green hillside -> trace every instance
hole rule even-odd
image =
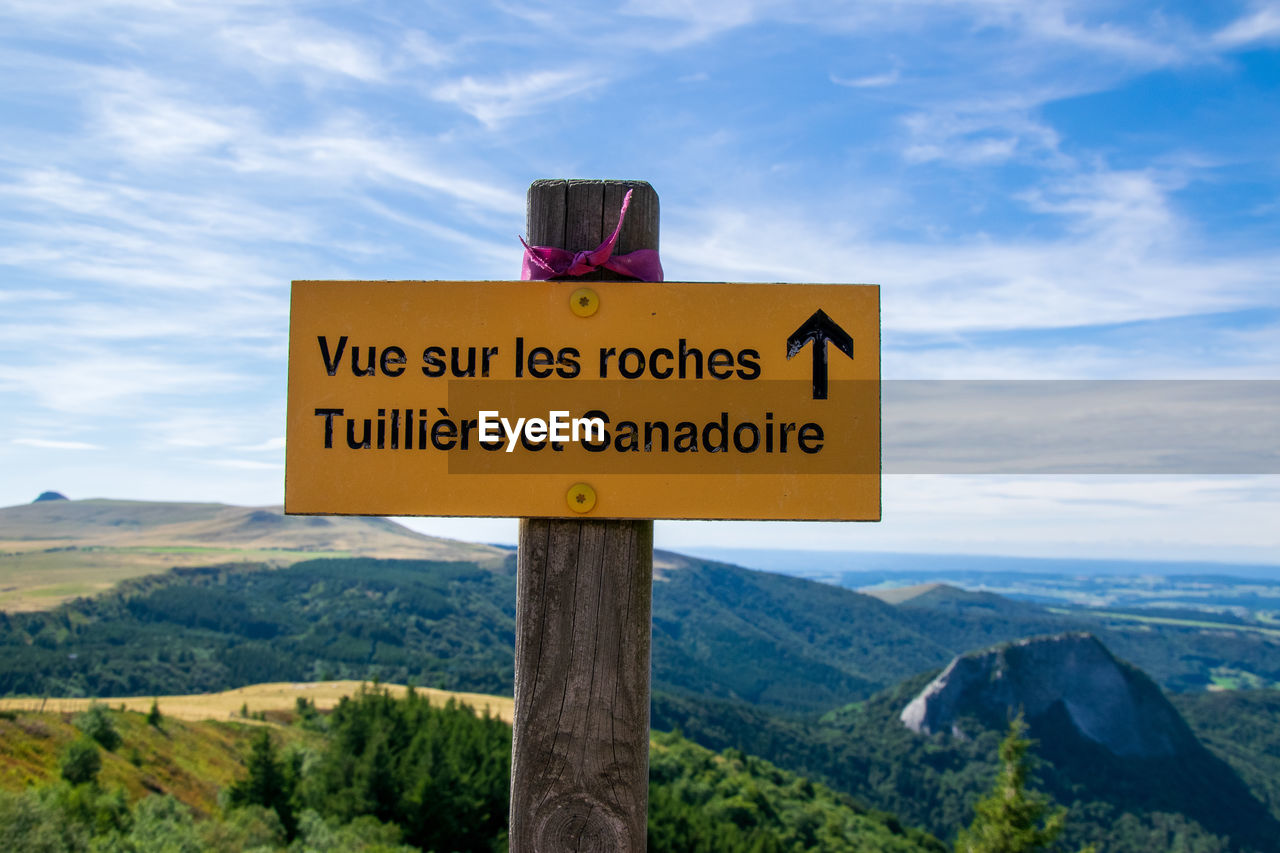
[[[507,550],[422,536],[386,519],[286,517],[276,508],[90,500],[50,501],[0,510],[0,610],[0,648],[8,646],[13,661],[0,661],[0,693],[117,694],[219,689],[268,680],[373,677],[493,692],[508,692],[514,554]],[[655,554],[654,613],[655,685],[696,695],[742,700],[788,713],[820,714],[948,661],[952,655],[1019,637],[1086,629],[1170,690],[1197,690],[1213,686],[1280,683],[1280,638],[1230,624],[1150,623],[1105,613],[1053,612],[1036,605],[936,584],[899,594],[877,591],[897,604],[827,585],[666,553]],[[384,566],[348,561],[327,572],[309,562],[318,556],[416,557],[420,564],[465,563],[464,573],[495,572],[493,583],[442,585]],[[433,604],[421,615],[397,605],[379,625],[391,576],[404,579],[410,596],[425,583]],[[301,564],[284,586],[255,576],[257,569]],[[176,587],[197,587],[219,619],[191,616],[199,597]],[[57,602],[121,585],[117,592],[59,609]],[[178,640],[169,652],[156,647],[165,633]],[[136,649],[121,637],[150,634]],[[25,618],[14,609],[47,611]],[[164,577],[169,566],[192,569]],[[358,591],[378,606],[354,600]]]
[[[947,840],[972,819],[973,807],[996,774],[995,751],[1003,731],[992,726],[969,738],[914,735],[897,720],[898,713],[935,673],[926,673],[814,723],[784,718],[741,703],[696,701],[665,695],[655,695],[653,726],[676,727],[689,738],[718,748],[747,750],[813,778]],[[1049,739],[1037,746],[1039,787],[1070,808],[1066,841],[1070,846],[1094,842],[1109,853],[1145,853],[1152,850],[1228,851],[1233,850],[1280,851],[1277,814],[1269,815],[1240,774],[1205,755],[1192,763],[1119,760],[1066,738]]]
[[[112,711],[110,717],[122,740],[118,749],[101,751],[102,767],[98,779],[106,789],[121,789],[131,802],[153,793],[169,793],[201,814],[210,814],[218,809],[218,792],[243,773],[243,760],[260,725],[250,721],[193,723],[165,717],[161,726],[148,725],[145,714]],[[60,758],[81,733],[74,724],[75,714],[0,710],[0,790],[19,792],[29,787],[53,784],[60,778]],[[279,731],[283,743],[304,745],[316,742],[316,735],[301,728],[284,728]]]
[[[466,563],[324,558],[270,571],[238,565],[191,569],[125,582],[115,592],[66,604],[47,613],[0,615],[0,694],[53,695],[148,695],[224,689],[254,682],[377,678],[461,690],[508,694],[511,690],[515,595],[514,575]],[[655,583],[653,678],[659,687],[755,702],[787,711],[819,711],[871,692],[905,674],[945,662],[951,654],[903,624],[891,607],[868,597],[800,580],[722,566],[691,564]]]
[[[496,568],[471,563],[327,558],[276,569],[253,563],[182,569],[123,582],[116,590],[39,613],[0,614],[0,695],[151,695],[229,689],[253,682],[373,679],[489,693],[511,692],[515,586],[512,561]],[[789,714],[818,715],[948,662],[953,655],[1001,641],[1071,629],[1089,629],[1117,654],[1148,672],[1167,689],[1208,684],[1214,674],[1230,670],[1280,681],[1280,642],[1255,633],[1068,617],[991,595],[939,590],[892,606],[872,597],[822,584],[714,563],[671,559],[655,580],[653,610],[654,686],[685,695],[739,700]]]
[[[271,571],[234,566],[181,570],[124,583],[112,593],[67,604],[48,613],[0,615],[0,694],[93,696],[171,694],[220,690],[261,682],[380,678],[385,681],[488,693],[511,693],[515,577],[470,564],[322,558]]]
[[[1253,794],[1268,806],[1272,813],[1280,819],[1280,690],[1270,689],[1175,694],[1171,700],[1208,748],[1234,768],[1249,786]]]
[[[343,851],[453,850],[505,851],[511,732],[507,724],[460,705],[429,703],[414,692],[398,700],[382,690],[361,691],[325,716],[304,703],[269,727],[210,722],[181,723],[130,712],[101,713],[120,741],[109,749],[90,745],[102,764],[94,780],[76,784],[58,779],[75,744],[84,744],[82,718],[35,712],[7,712],[0,716],[0,836],[14,850],[224,851],[239,849]],[[939,853],[947,849],[923,832],[904,828],[893,817],[868,810],[823,786],[736,751],[717,754],[673,734],[656,736],[651,749],[650,850],[680,851],[882,851],[886,853]]]
[[[911,674],[945,663],[955,653],[907,621],[892,607],[869,596],[805,580],[714,563],[692,562],[654,584],[653,649],[655,686],[723,699],[735,699],[788,712],[817,713],[870,693]]]
[[[109,716],[122,739],[112,752],[103,751],[98,794],[75,794],[58,779],[58,765],[78,733],[71,715],[28,712],[0,713],[0,790],[0,825],[23,814],[72,825],[90,800],[95,822],[110,812],[109,824],[125,836],[163,821],[167,837],[188,838],[190,850],[234,849],[226,841],[251,835],[283,848],[288,824],[309,839],[325,836],[339,846],[316,849],[355,849],[353,838],[403,842],[435,849],[501,849],[511,728],[459,706],[398,699],[374,690],[344,702],[328,717],[307,707],[278,716],[268,729],[243,723],[183,723],[165,718],[152,727],[143,714],[112,712]],[[803,850],[940,851],[946,849],[923,833],[903,826],[928,822],[945,838],[970,819],[972,804],[995,776],[994,731],[964,743],[917,737],[885,720],[918,684],[880,695],[821,724],[800,724],[746,708],[737,722],[760,738],[808,745],[803,761],[825,760],[825,774],[798,774],[733,747],[711,750],[675,734],[656,734],[651,751],[650,828],[653,849],[674,851]],[[1100,839],[1106,851],[1276,849],[1265,844],[1235,847],[1182,813],[1144,810],[1122,800],[1102,802],[1055,769],[1043,765],[1039,774],[1071,809],[1068,824],[1071,840]],[[258,811],[233,809],[228,786],[249,777],[256,744],[263,730],[270,732],[272,756],[290,793],[287,820]],[[685,708],[685,722],[733,735],[721,703],[712,703],[700,718],[692,704]],[[165,794],[192,808],[191,815],[159,802]],[[1242,829],[1237,816],[1227,812],[1218,820]],[[888,816],[890,802],[901,807],[902,819]]]

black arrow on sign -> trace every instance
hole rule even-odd
[[[828,399],[828,378],[827,342],[832,343],[849,357],[853,359],[853,339],[848,333],[831,319],[823,310],[819,309],[788,337],[787,344],[787,359],[789,360],[800,352],[807,343],[813,341],[812,395],[813,399]]]

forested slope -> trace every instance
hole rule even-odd
[[[458,690],[510,694],[515,600],[514,557],[501,564],[353,558],[307,560],[279,570],[243,563],[183,569],[123,582],[111,592],[66,603],[47,612],[0,614],[0,695],[147,695],[215,690],[268,681],[379,678]],[[1274,638],[1245,631],[1145,625],[1052,613],[1032,605],[958,591],[896,606],[830,585],[681,557],[655,577],[653,608],[654,687],[690,695],[739,700],[788,714],[817,715],[946,663],[954,655],[996,642],[1071,629],[1089,630],[1168,689],[1205,686],[1219,666],[1280,679],[1280,646]]]
[[[95,728],[78,718],[31,712],[0,714],[0,840],[13,850],[136,850],[224,851],[239,849],[335,851],[505,851],[511,744],[511,726],[457,704],[433,705],[415,692],[400,700],[373,688],[343,701],[327,716],[300,702],[291,724],[257,728],[241,723],[183,723],[97,709]],[[649,828],[651,850],[749,853],[817,850],[940,853],[947,849],[925,833],[905,828],[891,816],[869,810],[824,786],[737,751],[716,754],[677,735],[658,735],[652,747]],[[97,757],[101,769],[81,769],[69,759],[81,746]],[[91,740],[88,732],[113,734],[103,746]]]

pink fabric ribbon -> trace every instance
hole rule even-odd
[[[652,249],[642,249],[614,257],[613,250],[621,231],[632,195],[629,189],[624,197],[617,226],[612,234],[594,250],[574,253],[564,249],[541,246],[531,246],[521,237],[525,249],[522,266],[521,279],[545,281],[557,278],[581,276],[602,268],[636,280],[661,283],[664,279],[658,252]]]

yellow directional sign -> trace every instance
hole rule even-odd
[[[298,282],[293,283],[290,328],[285,507],[289,514],[745,519],[876,520],[880,518],[879,288],[868,285],[582,282]]]

